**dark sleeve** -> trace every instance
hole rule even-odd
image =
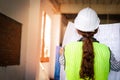
[[[64,66],[65,64],[65,58],[64,53],[65,49],[63,47],[64,51],[62,52],[62,56],[61,54],[59,58],[59,63]]]
[[[65,49],[64,47],[64,51],[63,53],[59,58],[59,63],[64,66],[64,70],[66,65],[65,63],[66,63],[65,57],[65,53],[64,55]]]
[[[120,61],[117,61],[115,58],[114,54],[111,52],[111,56],[110,60],[111,66],[110,64],[111,70],[118,72],[119,70],[120,72]]]

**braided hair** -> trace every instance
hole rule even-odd
[[[83,47],[82,45],[83,50],[82,61],[82,65],[81,63],[79,74],[81,78],[86,79],[86,78],[94,80],[94,54],[92,42],[92,39],[95,33],[97,33],[97,29],[98,30],[97,28],[94,32],[85,32],[78,30],[77,29],[78,34],[82,35],[83,37],[83,41],[82,39],[83,43]]]

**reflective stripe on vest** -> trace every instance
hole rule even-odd
[[[84,43],[80,42],[73,42],[65,46],[65,69],[67,80],[82,80],[84,79],[80,79],[79,73],[80,69],[80,67],[82,59],[82,44]],[[109,69],[110,67],[109,68],[110,64],[109,60],[110,58],[110,52],[108,47],[103,44],[97,43],[98,42],[93,42],[94,54],[95,58],[94,59],[94,74],[95,80],[108,80]]]

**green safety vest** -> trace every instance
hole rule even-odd
[[[65,47],[65,53],[64,51],[65,55],[65,68],[66,76],[67,80],[84,80],[82,79],[81,79],[79,75],[80,67],[82,59],[82,47],[83,43],[81,42],[74,42],[67,44]],[[95,56],[94,61],[94,76],[95,80],[108,80],[108,77],[110,65],[110,60],[109,62],[110,58],[110,51],[108,47],[106,45],[98,43],[99,42],[93,42],[94,56]]]

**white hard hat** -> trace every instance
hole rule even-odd
[[[92,9],[88,7],[86,8],[85,8],[80,11],[75,19],[74,24],[75,28],[77,28],[79,30],[86,32],[92,32],[99,27],[100,22],[99,17],[98,17],[96,12]]]

